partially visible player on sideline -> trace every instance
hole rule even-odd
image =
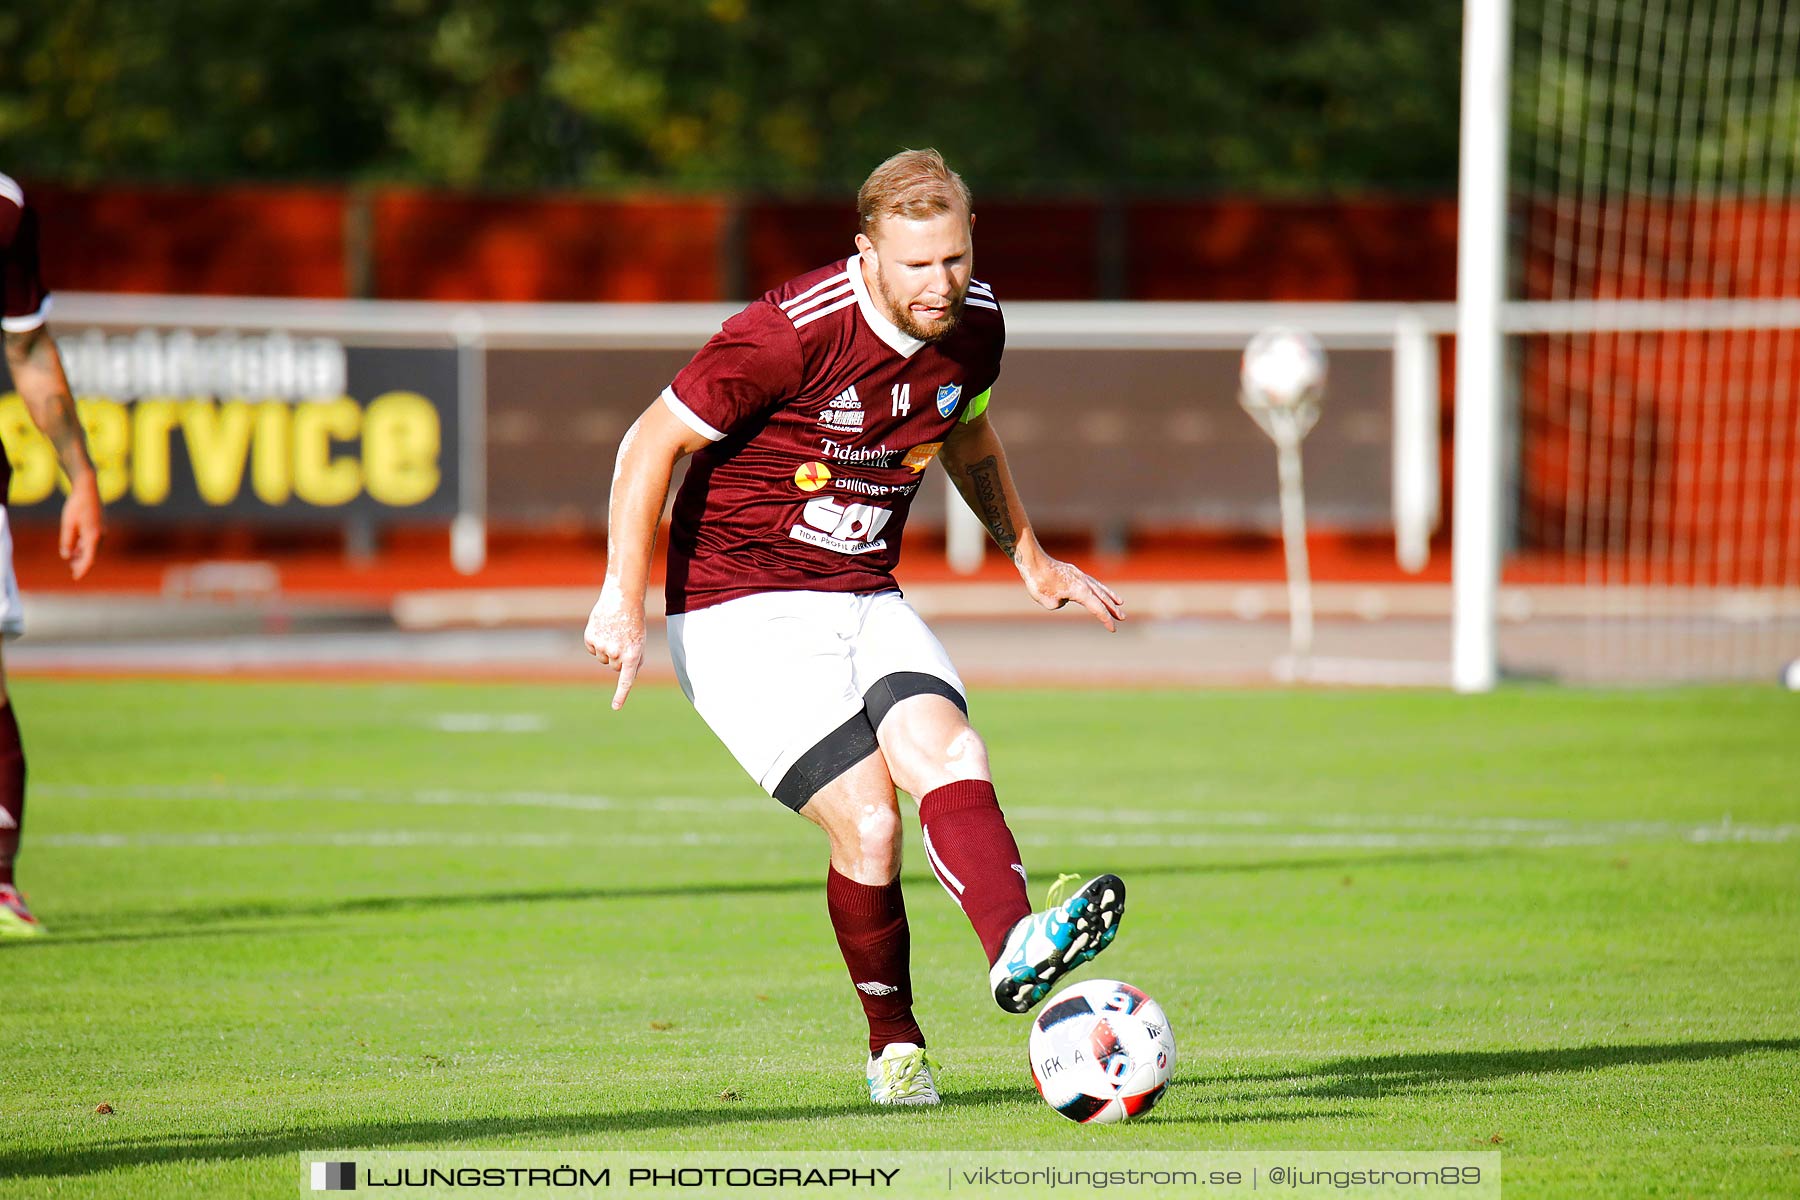
[[[625,434],[613,476],[606,581],[586,628],[586,648],[621,674],[612,707],[623,706],[644,658],[644,597],[655,532],[676,461],[695,456],[674,505],[666,593],[671,656],[684,693],[738,761],[772,796],[822,828],[831,846],[826,891],[829,915],[870,1027],[867,1091],[876,1104],[937,1104],[938,1096],[912,1005],[909,933],[900,884],[902,830],[895,786],[917,799],[929,863],[982,941],[994,1000],[1007,1012],[1027,1013],[1064,973],[1092,959],[1116,935],[1125,886],[1112,874],[1092,879],[1072,898],[1033,915],[1020,853],[998,805],[985,744],[969,724],[964,686],[940,644],[900,594],[892,574],[911,502],[936,457],[1020,573],[1030,598],[1048,609],[1078,602],[1111,631],[1125,613],[1117,595],[1076,567],[1049,557],[1037,542],[987,411],[1005,343],[1002,312],[991,288],[972,277],[974,220],[967,188],[935,151],[904,151],[880,165],[860,188],[857,253],[781,285],[732,317]]]
[[[37,218],[17,182],[0,173],[0,326],[4,331],[5,356],[13,384],[34,423],[50,440],[72,485],[61,518],[59,549],[74,578],[80,580],[92,566],[102,535],[102,510],[94,471],[58,351],[45,323],[52,303],[40,277]],[[14,868],[23,822],[26,767],[19,729],[5,685],[4,666],[0,659],[0,936],[41,935],[44,931],[15,885]],[[12,537],[5,502],[11,478],[11,462],[0,454],[0,635],[15,637],[22,631],[22,609],[12,561]]]

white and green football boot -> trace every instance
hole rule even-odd
[[[871,1102],[882,1105],[936,1105],[941,1101],[935,1087],[931,1069],[933,1065],[924,1048],[909,1042],[886,1045],[880,1056],[868,1059],[866,1078]]]
[[[32,913],[21,893],[12,884],[2,884],[0,888],[0,936],[34,937],[43,935],[47,932]]]
[[[1047,896],[1048,909],[1023,918],[1009,931],[998,958],[989,974],[996,1003],[1007,1012],[1024,1015],[1045,998],[1062,976],[1096,957],[1115,938],[1124,909],[1125,889],[1122,880],[1110,873],[1090,879],[1071,898],[1061,900],[1062,887],[1080,876],[1068,875],[1060,877]]]

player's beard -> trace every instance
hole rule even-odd
[[[928,327],[913,318],[909,305],[898,302],[887,288],[885,281],[877,271],[875,277],[876,285],[889,318],[902,332],[919,341],[933,343],[946,338],[957,325],[963,312],[967,290],[966,286],[949,300],[943,320]]]

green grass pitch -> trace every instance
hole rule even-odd
[[[0,945],[0,1196],[292,1195],[300,1151],[330,1147],[552,1150],[807,1148],[1501,1150],[1508,1195],[1795,1195],[1800,1177],[1800,700],[1772,689],[1587,692],[1520,688],[1477,699],[1434,694],[977,691],[973,715],[990,742],[1002,795],[1039,890],[1059,871],[1118,870],[1132,890],[1119,942],[1084,974],[1130,979],[1164,1003],[1180,1043],[1176,1085],[1150,1118],[1118,1128],[1077,1128],[1036,1098],[1025,1061],[1026,1022],[994,1008],[974,935],[927,871],[913,824],[905,878],[914,931],[914,980],[947,1102],[936,1111],[874,1111],[862,1096],[863,1026],[824,913],[822,838],[756,792],[673,690],[643,689],[613,715],[610,676],[590,687],[14,681],[33,784],[20,877],[53,937]]]

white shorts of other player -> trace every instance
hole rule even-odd
[[[13,543],[8,512],[4,505],[0,505],[0,636],[11,638],[20,636],[24,630],[23,609],[13,564]]]
[[[937,677],[966,697],[966,690],[940,642],[898,591],[865,594],[800,591],[767,592],[668,617],[668,635],[672,659],[681,687],[702,718],[752,777],[772,796],[795,762],[864,707],[866,693],[878,681],[897,672],[915,672]]]

